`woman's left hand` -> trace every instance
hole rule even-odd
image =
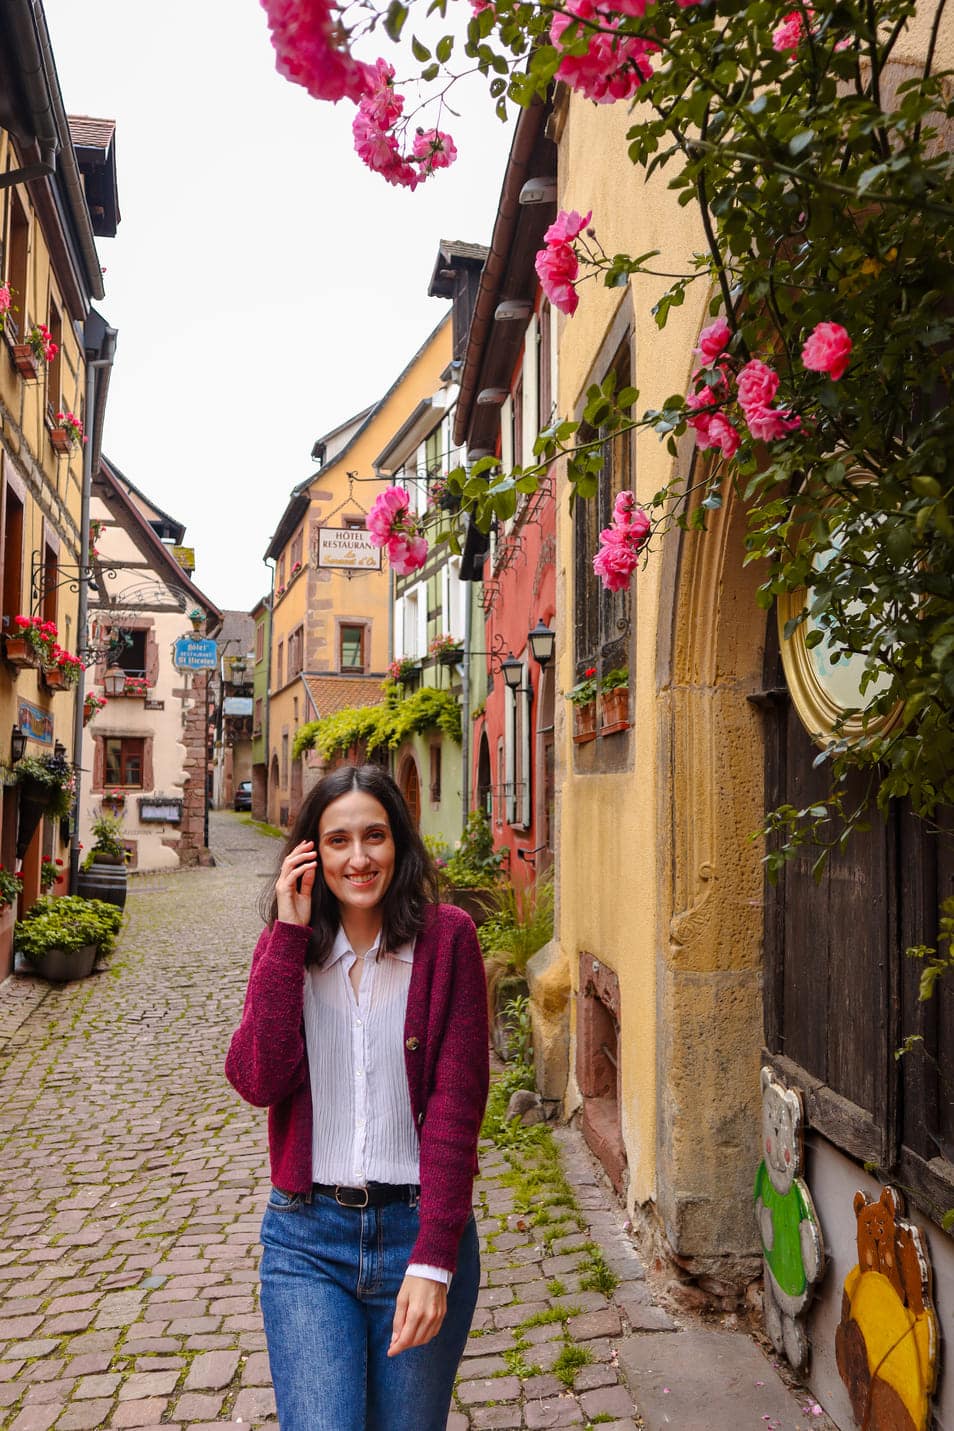
[[[388,1352],[389,1358],[415,1346],[424,1345],[437,1335],[446,1314],[447,1304],[447,1288],[440,1282],[424,1277],[406,1275],[398,1293],[391,1341]]]

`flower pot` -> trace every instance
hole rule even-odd
[[[53,692],[64,691],[67,687],[67,683],[63,670],[57,667],[49,667],[43,669],[42,674],[43,681],[48,691]]]
[[[28,667],[36,667],[39,663],[37,653],[25,637],[6,635],[4,639],[4,652],[6,660],[15,666],[23,668]]]
[[[59,427],[53,427],[49,432],[51,444],[56,452],[62,454],[67,455],[71,452],[73,444],[69,434],[65,428]]]
[[[627,686],[621,686],[609,691],[600,692],[601,711],[600,731],[603,736],[627,729],[629,725],[629,691]]]
[[[574,705],[574,726],[573,741],[577,744],[586,743],[595,739],[596,733],[596,704],[594,700],[582,705]]]
[[[447,666],[452,666],[457,664],[461,661],[463,652],[461,645],[450,649],[439,651],[438,658],[440,664]]]
[[[87,899],[99,899],[123,909],[127,899],[127,871],[124,862],[118,857],[106,857],[96,856],[88,869],[79,871],[76,889],[76,893]],[[110,858],[116,859],[116,864],[106,863]]]
[[[12,358],[17,372],[28,381],[38,381],[40,374],[40,362],[30,344],[14,344],[12,348]]]
[[[485,887],[465,887],[451,886],[448,891],[447,901],[468,913],[478,928],[486,921],[498,906],[493,890]]]
[[[60,948],[51,948],[27,960],[28,967],[38,975],[52,982],[66,982],[87,977],[92,974],[95,965],[98,945],[91,944],[74,951],[66,951]]]

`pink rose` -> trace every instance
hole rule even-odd
[[[395,525],[403,522],[409,510],[410,497],[405,489],[393,486],[378,495],[373,504],[367,520],[367,530],[374,545],[383,546],[392,535]]]
[[[827,373],[833,382],[839,380],[847,369],[853,344],[847,330],[835,322],[820,322],[814,329],[804,344],[801,355],[804,366],[809,370]]]
[[[457,150],[451,135],[435,129],[417,132],[412,147],[414,157],[422,162],[422,173],[427,175],[440,168],[448,167],[457,159]]]
[[[805,34],[805,21],[803,13],[798,10],[793,10],[786,15],[782,23],[773,31],[772,38],[773,49],[780,53],[798,49]],[[806,9],[810,20],[814,13],[810,6]]]
[[[759,359],[753,359],[740,370],[737,382],[738,401],[743,410],[750,406],[767,406],[773,401],[779,385],[779,378],[773,369]]]
[[[696,437],[696,445],[699,450],[718,448],[724,458],[729,459],[737,452],[741,440],[737,429],[722,412],[717,411],[711,414],[702,415],[689,421],[689,425],[694,429]]]
[[[336,102],[345,97],[356,102],[373,88],[376,76],[371,67],[355,59],[347,48],[348,35],[341,24],[341,11],[327,0],[262,0],[276,53],[278,72],[292,82],[301,85],[315,98]]]
[[[563,10],[554,14],[550,30],[551,44],[563,51],[562,37],[570,26],[575,32],[573,42],[585,40],[587,50],[582,54],[563,54],[556,77],[598,104],[629,98],[652,73],[652,68],[646,56],[657,47],[636,36],[618,34],[620,9],[610,9],[591,0],[564,0]],[[625,13],[639,14],[639,0],[632,0]]]
[[[579,300],[574,284],[579,272],[579,264],[575,252],[569,245],[556,243],[540,250],[535,257],[535,268],[545,295],[553,306],[569,316],[576,312]]]
[[[731,330],[727,321],[724,317],[720,317],[700,333],[699,345],[695,350],[706,367],[710,366],[726,347],[731,337]]]
[[[592,209],[582,216],[576,211],[560,211],[555,221],[549,226],[544,235],[544,244],[570,244],[587,228],[592,217]]]
[[[408,535],[392,536],[387,543],[388,560],[397,575],[406,575],[422,567],[426,559],[428,548],[427,540],[420,536]]]
[[[593,558],[593,570],[601,579],[605,589],[615,592],[623,590],[628,586],[633,572],[638,563],[637,555],[629,546],[612,544],[602,546]]]
[[[775,409],[766,405],[752,404],[743,411],[750,434],[757,440],[766,442],[778,440],[800,427],[800,419],[788,411]]]

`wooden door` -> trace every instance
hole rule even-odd
[[[420,778],[416,763],[412,758],[408,758],[403,766],[399,783],[415,827],[420,826],[421,805]]]

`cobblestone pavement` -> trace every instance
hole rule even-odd
[[[276,1423],[257,1300],[258,1230],[267,1187],[265,1116],[243,1104],[225,1083],[221,1065],[240,1010],[250,952],[260,924],[253,905],[279,846],[230,813],[212,817],[217,868],[131,880],[128,921],[108,968],[77,984],[57,987],[16,975],[0,988],[0,1421],[12,1431],[88,1431],[92,1428],[177,1426],[186,1431]],[[641,1425],[616,1367],[621,1338],[628,1329],[662,1332],[673,1324],[652,1302],[641,1265],[576,1136],[561,1129],[555,1143],[528,1141],[511,1152],[486,1144],[476,1194],[485,1276],[448,1431],[602,1425],[625,1431]]]

